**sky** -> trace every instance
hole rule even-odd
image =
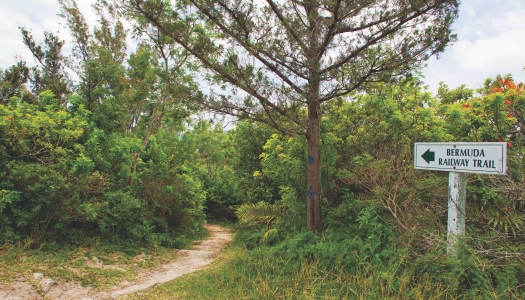
[[[423,80],[431,92],[436,93],[440,80],[451,88],[455,88],[463,84],[470,88],[479,88],[487,77],[493,78],[499,74],[511,74],[516,82],[525,82],[525,7],[525,0],[463,0],[460,7],[459,18],[453,26],[454,30],[458,37],[458,41],[448,47],[437,60],[434,56],[427,63],[427,67],[422,70]],[[4,69],[16,63],[15,55],[30,63],[34,63],[30,53],[23,44],[20,32],[19,26],[31,29],[36,41],[43,41],[43,31],[58,32],[61,39],[66,40],[65,53],[69,51],[71,46],[69,32],[63,27],[64,21],[57,15],[60,9],[56,0],[0,0],[0,69]],[[94,24],[96,19],[90,7],[91,0],[77,0],[77,4],[86,17],[89,24]]]

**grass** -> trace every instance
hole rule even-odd
[[[393,277],[394,272],[388,272],[377,270],[365,265],[357,268],[358,272],[351,274],[336,266],[331,270],[323,270],[316,261],[308,261],[294,257],[285,260],[265,255],[261,252],[246,250],[238,246],[233,246],[226,250],[218,260],[209,269],[200,271],[184,276],[162,285],[154,287],[139,296],[134,296],[127,299],[282,299],[438,299],[457,299],[452,296],[453,292],[451,288],[434,282],[431,276],[423,276],[415,286],[411,281],[419,275],[408,272]]]
[[[0,285],[10,285],[15,278],[22,276],[26,281],[32,282],[34,273],[42,273],[47,277],[62,281],[74,281],[79,282],[84,286],[98,287],[104,289],[126,280],[131,281],[141,272],[158,269],[163,265],[177,259],[178,250],[159,247],[152,249],[143,249],[134,255],[110,245],[102,246],[98,245],[79,247],[71,247],[67,249],[48,251],[40,249],[31,249],[30,241],[24,244],[5,244],[0,246]],[[204,229],[199,238],[206,238],[210,233]]]
[[[163,264],[173,260],[177,257],[177,251],[173,249],[160,249],[156,251],[146,250],[138,255],[130,255],[120,251],[109,251],[94,247],[80,247],[69,250],[62,250],[50,252],[37,250],[29,250],[19,245],[5,245],[0,248],[0,283],[10,284],[15,277],[21,276],[30,281],[35,273],[42,273],[46,276],[63,281],[76,281],[84,285],[102,288],[119,283],[125,280],[131,280],[141,271],[157,268]]]
[[[238,241],[222,252],[221,256],[206,269],[180,277],[168,283],[155,286],[137,295],[130,295],[126,299],[279,299],[519,299],[520,296],[496,292],[493,287],[487,286],[485,292],[475,288],[462,292],[458,290],[459,275],[453,272],[444,275],[439,272],[445,270],[445,265],[435,259],[441,256],[432,256],[430,260],[422,265],[436,268],[427,268],[400,254],[391,259],[385,264],[373,264],[359,256],[358,252],[349,252],[348,256],[354,254],[358,258],[347,265],[329,265],[312,256],[299,256],[297,247],[291,252],[279,253],[263,245],[248,251],[243,243]],[[6,281],[20,273],[27,278],[34,272],[41,272],[54,278],[79,281],[87,285],[102,287],[133,279],[140,270],[153,269],[175,258],[175,251],[163,249],[155,252],[151,251],[134,257],[120,252],[106,252],[92,248],[79,248],[69,251],[64,250],[53,253],[48,253],[7,246],[0,247],[0,280]],[[449,280],[443,280],[443,276],[450,276]]]

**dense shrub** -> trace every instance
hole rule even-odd
[[[486,86],[476,94],[463,86],[453,91],[442,85],[437,99],[421,88],[416,79],[405,80],[396,85],[376,84],[365,94],[357,95],[351,100],[342,100],[326,107],[327,113],[322,122],[323,203],[325,230],[320,235],[302,231],[305,223],[304,201],[305,158],[303,138],[273,134],[267,141],[260,156],[260,170],[254,172],[256,177],[279,183],[280,197],[270,203],[287,210],[288,216],[259,227],[243,227],[237,238],[248,250],[245,260],[261,261],[274,256],[285,274],[297,272],[297,263],[315,266],[314,274],[322,274],[336,271],[366,277],[371,276],[378,285],[392,288],[387,297],[422,297],[434,287],[439,290],[448,286],[440,296],[475,298],[505,297],[523,294],[519,282],[525,280],[522,264],[524,258],[523,237],[524,208],[523,203],[523,150],[524,106],[520,86],[516,87],[508,76],[487,81]],[[502,176],[468,174],[467,197],[467,234],[462,240],[456,256],[447,254],[446,230],[448,173],[417,170],[413,168],[413,146],[415,142],[445,142],[449,141],[484,142],[508,141],[509,174]],[[376,290],[370,296],[386,295]]]
[[[159,245],[170,246],[183,246],[184,240],[199,232],[204,217],[203,208],[205,196],[201,182],[185,164],[187,159],[192,159],[191,153],[177,150],[182,142],[170,132],[160,132],[149,145],[140,164],[138,179],[133,187],[128,186],[132,154],[140,148],[140,141],[132,137],[114,133],[110,134],[95,127],[90,120],[90,112],[80,106],[71,111],[54,104],[52,94],[45,92],[39,96],[49,104],[44,107],[20,102],[13,98],[9,105],[0,105],[0,195],[0,233],[3,241],[17,242],[28,238],[37,246],[44,244],[88,242],[92,238],[131,245],[128,248]],[[186,158],[174,157],[175,153]]]

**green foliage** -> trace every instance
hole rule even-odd
[[[230,135],[224,131],[220,124],[213,126],[211,122],[203,121],[199,121],[192,124],[192,130],[185,133],[182,139],[185,144],[185,151],[192,152],[191,163],[194,167],[195,174],[202,184],[202,188],[206,191],[205,196],[204,208],[207,218],[212,220],[235,221],[234,209],[241,203],[235,194],[235,175],[232,165],[232,158],[233,154]]]
[[[447,121],[448,131],[452,133],[456,140],[487,142],[506,141],[508,148],[508,176],[470,176],[467,195],[469,206],[472,210],[470,217],[471,222],[475,222],[480,231],[490,234],[494,233],[507,237],[512,237],[511,244],[518,244],[522,242],[523,225],[525,220],[525,213],[522,201],[524,187],[523,182],[523,157],[522,153],[525,140],[523,136],[523,118],[525,98],[522,92],[523,84],[515,85],[510,76],[498,77],[494,80],[488,79],[482,92],[481,96],[463,100],[459,103],[450,105],[443,105],[441,112]],[[496,246],[491,244],[491,248]]]
[[[451,104],[459,102],[473,98],[474,91],[468,88],[464,85],[462,85],[456,89],[450,91],[449,87],[442,82],[440,82],[439,85],[437,97],[442,104]]]
[[[29,79],[32,85],[34,95],[49,90],[56,96],[56,101],[61,105],[65,105],[70,86],[70,80],[68,75],[65,71],[66,63],[66,59],[61,52],[61,50],[65,42],[50,32],[44,32],[45,39],[43,45],[37,45],[30,32],[21,27],[20,29],[22,34],[24,43],[30,50],[39,65],[31,68]],[[27,71],[21,68],[18,71],[25,75]]]
[[[502,298],[519,299],[523,297],[523,291],[519,288],[523,271],[517,261],[504,267],[497,267],[490,264],[489,260],[476,255],[474,249],[466,244],[461,244],[458,248],[457,257],[452,257],[446,253],[446,242],[440,239],[440,245],[431,252],[415,255],[403,246],[395,242],[393,227],[380,219],[381,208],[366,208],[360,213],[357,221],[347,225],[347,230],[327,231],[321,234],[307,232],[292,234],[268,247],[268,243],[249,249],[245,249],[246,234],[244,230],[237,233],[235,246],[230,248],[213,268],[182,277],[167,284],[155,287],[140,296],[150,299],[162,299],[172,296],[195,299],[223,298],[227,299],[242,298],[265,299],[315,299],[319,298],[336,299],[496,299]]]
[[[244,204],[237,208],[236,214],[240,222],[246,224],[266,224],[269,228],[277,219],[281,218],[286,217],[287,213],[283,208],[275,204],[269,204],[265,202],[260,202],[255,204],[249,203]]]
[[[509,118],[509,113],[520,117],[522,112],[514,105],[522,97],[511,90],[502,95],[489,95],[472,99],[472,92],[462,87],[452,91],[442,85],[442,97],[450,100],[441,103],[420,88],[415,80],[405,80],[395,86],[378,84],[370,88],[369,94],[357,96],[354,101],[341,101],[325,108],[331,111],[323,120],[323,151],[327,153],[323,168],[330,170],[323,186],[324,207],[327,230],[321,234],[301,233],[292,225],[302,223],[293,217],[304,214],[304,201],[298,197],[305,167],[300,138],[288,138],[275,134],[269,137],[260,156],[260,169],[255,171],[254,181],[261,178],[279,183],[281,197],[274,200],[279,206],[262,203],[241,206],[238,212],[242,216],[261,207],[265,212],[269,208],[282,207],[289,216],[275,222],[271,226],[240,228],[236,241],[248,250],[241,262],[228,265],[242,275],[220,281],[224,286],[240,280],[250,287],[252,282],[266,281],[272,294],[266,294],[266,289],[254,286],[252,296],[258,298],[281,296],[296,290],[297,279],[305,271],[298,266],[311,266],[312,277],[325,279],[310,297],[326,296],[333,282],[345,277],[349,289],[328,295],[333,298],[344,298],[350,295],[367,295],[371,298],[463,298],[470,299],[514,296],[518,299],[522,293],[518,285],[524,274],[519,267],[523,258],[522,234],[523,206],[519,199],[523,199],[521,122],[519,118]],[[456,258],[446,255],[446,229],[447,177],[443,173],[413,170],[413,142],[436,141],[496,141],[498,136],[511,141],[508,176],[469,176],[467,231],[477,238],[465,238]],[[272,266],[259,272],[240,267],[250,263]],[[226,298],[249,292],[232,284],[234,290],[225,294]],[[347,279],[350,273],[355,281]]]
[[[303,193],[312,201],[307,201],[308,211],[307,226],[309,230],[322,230],[322,180],[320,151],[322,107],[340,97],[363,90],[367,84],[398,81],[401,76],[409,74],[433,55],[441,52],[456,37],[449,28],[457,17],[459,1],[445,0],[431,3],[421,2],[357,1],[352,3],[284,1],[255,4],[251,1],[220,2],[208,1],[181,1],[169,6],[166,1],[127,2],[118,0],[115,6],[124,15],[142,25],[150,26],[186,50],[188,54],[210,72],[202,77],[219,86],[221,91],[211,91],[200,101],[203,106],[216,112],[244,118],[263,123],[292,136],[299,134],[307,138],[301,143],[312,166],[305,168],[308,184],[303,184]],[[409,33],[405,28],[418,28]]]
[[[235,171],[235,197],[242,200],[243,203],[256,203],[262,200],[273,204],[279,197],[279,183],[271,177],[265,176],[260,176],[262,168],[260,156],[264,152],[263,148],[267,141],[275,132],[267,126],[246,120],[237,122],[235,129],[231,131],[233,151],[235,155],[233,156],[232,167]]]
[[[0,70],[0,104],[6,105],[9,102],[16,102],[20,101],[25,102],[34,102],[34,97],[27,90],[25,86],[29,79],[30,73],[29,69],[24,61],[20,61],[15,65],[5,70]]]
[[[17,197],[10,197],[9,205],[3,209],[3,218],[7,221],[1,225],[4,233],[4,239],[16,241],[30,234],[35,240],[40,241],[46,236],[48,229],[65,227],[71,220],[68,216],[77,214],[78,199],[84,188],[75,184],[79,177],[89,177],[90,172],[89,159],[82,152],[83,147],[79,143],[81,137],[87,128],[87,120],[88,112],[82,109],[72,114],[52,104],[53,94],[49,92],[42,92],[39,99],[50,102],[42,112],[38,106],[24,103],[17,105],[0,106],[0,147],[3,151],[0,160],[0,189],[11,191]]]
[[[142,175],[147,177],[133,190],[125,190],[132,153],[140,146],[137,140],[116,135],[106,135],[89,123],[89,112],[80,105],[73,113],[49,103],[43,110],[38,106],[22,103],[17,105],[0,106],[0,126],[2,154],[0,164],[0,172],[2,196],[0,215],[3,221],[0,229],[4,241],[16,242],[30,237],[37,246],[45,243],[52,244],[56,241],[67,242],[79,242],[98,236],[113,242],[134,243],[128,247],[151,245],[182,246],[180,236],[189,237],[200,230],[200,223],[203,219],[202,205],[205,199],[201,184],[189,174],[176,174],[180,165],[173,165],[166,150],[177,147],[177,140],[163,140],[163,135],[146,153],[150,160],[144,167]],[[44,91],[39,98],[52,103],[53,95]],[[155,188],[159,189],[159,194],[153,195]]]
[[[31,246],[53,249],[66,244],[110,243],[132,252],[144,247],[183,247],[194,236],[201,234],[207,186],[200,174],[200,163],[193,164],[196,158],[194,149],[204,143],[199,140],[191,144],[180,138],[187,130],[182,125],[190,108],[187,102],[195,87],[182,54],[179,61],[167,60],[164,50],[174,55],[175,49],[166,41],[134,36],[140,46],[128,56],[126,47],[128,35],[121,22],[108,16],[109,10],[105,3],[98,3],[94,6],[99,22],[91,29],[74,1],[59,1],[62,9],[61,13],[73,38],[73,50],[69,58],[62,52],[63,42],[54,34],[46,32],[43,44],[36,41],[29,30],[21,28],[24,41],[39,65],[29,69],[23,61],[0,73],[0,189],[2,197],[0,204],[0,242],[30,241]],[[78,81],[73,83],[65,69],[66,65],[78,74]],[[207,129],[196,135],[205,136]],[[29,91],[23,85],[30,82]]]
[[[305,209],[309,196],[305,189],[309,163],[305,135],[286,135],[260,123],[242,119],[228,132],[213,122],[188,120],[196,99],[202,99],[195,80],[195,62],[163,32],[143,36],[148,22],[139,16],[134,37],[140,44],[128,57],[126,46],[127,32],[120,22],[107,18],[104,2],[97,4],[98,25],[91,29],[73,1],[59,1],[75,44],[69,61],[62,52],[63,41],[49,32],[41,45],[23,28],[23,39],[40,65],[31,69],[22,61],[0,73],[0,243],[7,245],[0,250],[12,259],[10,244],[26,249],[55,250],[68,245],[105,245],[132,253],[142,248],[185,247],[192,237],[204,234],[200,224],[207,219],[240,221],[235,251],[223,266],[204,275],[212,298],[319,298],[400,298],[404,299],[457,298],[522,298],[524,248],[525,200],[525,85],[513,83],[511,76],[499,76],[475,92],[463,86],[453,90],[441,83],[436,98],[423,88],[418,78],[397,78],[395,84],[372,82],[361,92],[320,105],[320,142],[322,154],[322,199],[326,230],[317,234],[301,231],[306,222]],[[508,176],[468,175],[467,236],[462,239],[455,258],[446,254],[446,174],[413,169],[413,143],[451,141],[508,142]],[[267,104],[278,94],[290,96],[265,117],[250,98],[233,98],[244,105],[228,107],[246,118],[275,121],[281,130],[305,133],[307,109],[302,108],[305,92],[292,93],[252,66],[244,64],[234,52],[223,65],[218,65],[207,27],[196,26],[191,41],[192,46],[238,86],[243,76],[251,76],[243,82]],[[166,22],[167,5],[153,1],[147,11],[159,10],[170,30],[185,32],[186,22]],[[80,79],[73,85],[64,69],[67,61]],[[379,49],[366,50],[368,56],[377,57]],[[187,291],[189,298],[206,297]],[[343,88],[347,93],[361,84]],[[351,76],[357,70],[341,69]],[[194,285],[189,278],[182,284]],[[251,40],[245,47],[255,47]],[[209,105],[221,104],[212,100]]]

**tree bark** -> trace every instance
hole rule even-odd
[[[321,174],[321,160],[320,147],[321,143],[320,128],[321,115],[320,106],[320,85],[321,79],[320,72],[320,61],[321,57],[319,44],[320,28],[319,4],[317,0],[308,1],[307,15],[309,19],[310,31],[307,56],[309,72],[308,81],[308,88],[306,94],[306,99],[308,107],[308,111],[306,133],[308,152],[307,189],[307,230],[317,232],[322,230],[321,201],[322,197]]]
[[[307,183],[308,187],[307,192],[307,226],[308,230],[317,232],[322,230],[321,205],[322,194],[321,183],[321,166],[320,143],[320,103],[317,101],[312,103],[308,107],[308,125],[307,132],[308,156],[308,164]]]

